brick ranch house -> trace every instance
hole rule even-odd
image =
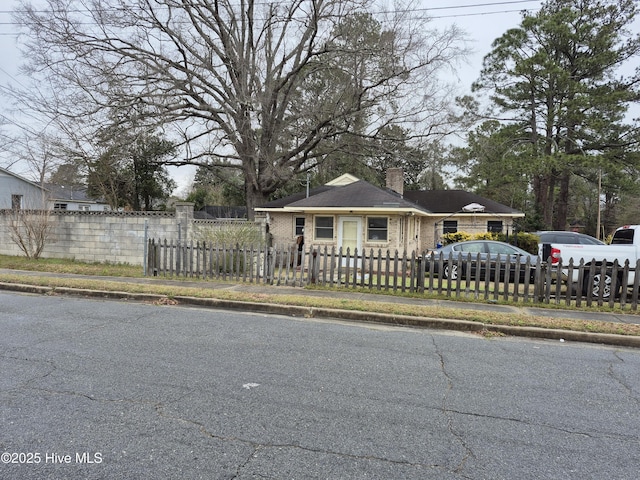
[[[460,231],[475,233],[491,231],[512,232],[515,219],[524,217],[524,213],[493,201],[468,192],[457,190],[404,191],[403,169],[389,169],[387,173],[386,188],[380,188],[349,174],[345,174],[319,187],[270,202],[263,206],[255,208],[256,220],[261,220],[268,226],[274,246],[289,246],[295,244],[301,236],[306,246],[312,245],[317,248],[331,247],[362,251],[372,249],[378,249],[404,252],[432,250],[444,233]]]

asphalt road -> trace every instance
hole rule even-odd
[[[0,479],[361,479],[636,479],[640,465],[640,350],[510,338],[492,338],[427,330],[351,324],[224,311],[0,292]]]

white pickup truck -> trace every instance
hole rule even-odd
[[[582,260],[585,267],[582,271],[582,294],[605,298],[609,298],[612,293],[617,294],[623,282],[629,287],[634,286],[636,265],[640,257],[640,225],[627,225],[616,229],[610,245],[553,244],[546,244],[543,248],[543,260],[551,259],[551,267],[556,266],[562,261],[563,277],[574,286],[579,286],[581,269],[577,268]],[[625,262],[629,262],[628,275],[625,282],[623,277]],[[570,279],[567,267],[572,260],[573,268]],[[618,265],[614,279],[614,270],[613,266],[616,260]]]

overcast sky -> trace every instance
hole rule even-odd
[[[538,10],[542,2],[538,0],[515,0],[509,1],[487,0],[419,0],[415,3],[417,11],[430,16],[436,26],[443,27],[455,24],[467,33],[473,53],[468,59],[468,63],[460,66],[457,77],[452,80],[459,84],[462,93],[468,93],[471,84],[478,76],[483,58],[490,50],[492,41],[508,29],[519,25],[522,10],[533,12]],[[10,13],[17,2],[13,0],[0,0],[0,86],[19,83],[18,66],[22,60],[16,44],[17,38],[17,27],[13,24]],[[15,128],[27,128],[23,120],[13,114],[0,100],[0,117],[13,124]],[[183,170],[178,172],[172,172],[182,186],[189,181],[189,174]],[[6,166],[7,160],[0,155],[0,166]],[[38,4],[38,0],[32,0],[32,4]],[[27,174],[23,171],[15,173]]]

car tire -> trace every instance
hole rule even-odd
[[[600,290],[602,287],[602,299],[607,301],[611,297],[612,293],[617,296],[620,288],[620,283],[619,278],[616,284],[616,291],[612,292],[612,282],[613,278],[610,270],[607,270],[603,277],[602,273],[598,271],[592,277],[587,271],[583,281],[583,288],[582,290],[585,297],[600,298]]]
[[[458,278],[458,265],[454,263],[450,264],[446,263],[443,267],[443,277],[449,280],[457,280]]]

